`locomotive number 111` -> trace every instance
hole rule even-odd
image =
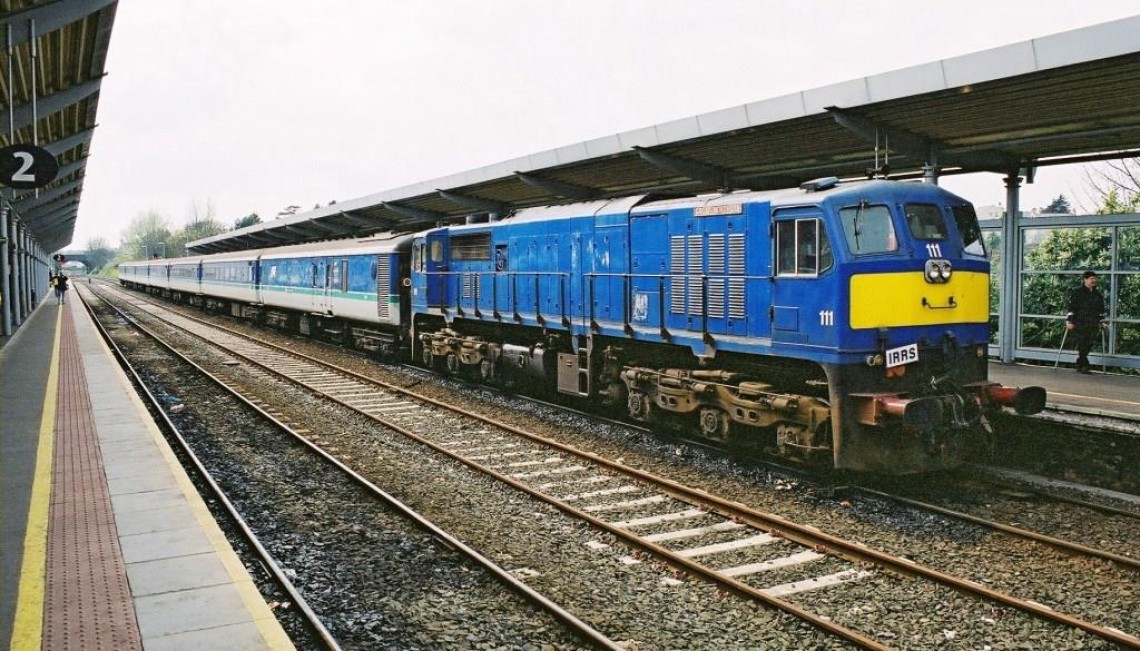
[[[886,367],[889,368],[914,362],[918,360],[918,349],[917,344],[911,344],[909,345],[890,349],[885,351],[886,363]]]

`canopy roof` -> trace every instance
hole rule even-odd
[[[11,34],[12,56],[1,55],[6,61],[0,81],[0,145],[35,144],[55,155],[60,167],[59,174],[51,184],[39,190],[4,191],[4,196],[44,251],[55,251],[71,243],[78,211],[100,90],[117,2],[113,0],[6,0],[0,4],[0,19],[6,28],[1,34]]]
[[[525,207],[638,194],[693,194],[718,190],[786,188],[819,176],[862,177],[876,164],[876,144],[888,159],[891,178],[918,177],[926,167],[944,174],[984,171],[1027,176],[1038,166],[1113,158],[1140,153],[1140,15],[1125,19],[778,97],[587,141],[368,196],[192,242],[191,251],[208,252],[354,236],[389,230],[414,230],[475,215],[501,214]]]

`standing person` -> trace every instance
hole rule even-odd
[[[1093,270],[1084,272],[1081,285],[1074,288],[1069,297],[1067,321],[1066,328],[1074,332],[1077,351],[1076,369],[1078,373],[1089,374],[1088,354],[1098,330],[1102,327],[1105,314],[1104,298],[1097,288],[1098,276]]]

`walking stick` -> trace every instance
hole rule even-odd
[[[1099,328],[1101,336],[1102,344],[1102,372],[1107,373],[1107,360],[1106,356],[1107,352],[1106,343],[1106,327],[1102,324]]]
[[[1060,355],[1066,341],[1068,332],[1068,328],[1066,326],[1063,336],[1062,341],[1058,349],[1055,361],[1054,368],[1058,367]]]

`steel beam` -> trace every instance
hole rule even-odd
[[[311,224],[305,223],[292,224],[283,226],[283,230],[300,235],[306,239],[319,239],[325,235],[323,231],[316,229],[312,229]]]
[[[94,127],[79,132],[66,138],[41,145],[45,149],[55,156],[60,156],[61,154],[77,147],[88,143],[93,135]]]
[[[38,198],[32,193],[16,199],[13,203],[17,211],[22,215],[36,208],[53,202],[58,200],[82,184],[83,180],[81,177],[72,181],[56,187],[41,189]]]
[[[501,213],[507,211],[507,205],[502,203],[477,197],[470,196],[440,189],[436,189],[441,197],[457,205],[482,211],[489,213]]]
[[[78,171],[83,169],[88,159],[86,155],[77,160],[60,167],[56,179],[52,184],[60,184]],[[12,200],[15,204],[35,197],[36,192],[33,190],[24,190],[26,191],[17,192]],[[39,190],[41,198],[44,193],[55,189],[58,185],[51,185]],[[80,180],[80,178],[76,178],[65,182],[69,183]]]
[[[390,220],[377,218],[371,219],[359,216],[349,211],[341,211],[336,215],[329,218],[342,219],[355,227],[352,233],[357,233],[363,231],[372,231],[374,232],[395,229],[394,223]]]
[[[1019,167],[1019,159],[992,146],[970,151],[956,150],[947,143],[903,129],[882,124],[848,111],[833,106],[825,108],[832,116],[836,123],[852,133],[877,145],[879,136],[883,138],[885,147],[888,151],[895,151],[924,163],[924,178],[931,179],[937,176],[937,171],[930,169],[939,165],[953,165],[981,171],[988,171],[1008,174]]]
[[[319,219],[312,219],[305,223],[306,226],[311,226],[327,234],[334,235],[342,235],[346,232],[344,228],[335,224],[321,222]]]
[[[337,218],[343,219],[354,225],[369,227],[376,226],[373,221],[363,217],[358,216],[350,211],[341,210],[334,216]]]
[[[835,122],[848,131],[868,141],[878,144],[878,138],[883,138],[886,144],[886,149],[896,151],[921,161],[930,162],[937,152],[945,147],[943,143],[903,129],[880,124],[872,120],[834,106],[824,107],[832,116]]]
[[[114,4],[118,0],[56,0],[56,1],[6,16],[5,21],[11,28],[12,40],[10,45],[15,46],[28,41],[31,34],[30,21],[35,21],[35,31],[37,36],[53,32]]]
[[[69,201],[66,200],[57,204],[51,205],[25,212],[21,215],[24,222],[31,228],[47,223],[54,217],[64,212],[77,210],[78,203],[78,199],[74,199]]]
[[[36,112],[39,119],[49,116],[86,99],[100,90],[102,78],[100,77],[76,85],[59,92],[37,98],[36,107]],[[0,132],[7,132],[11,129],[21,129],[31,124],[33,120],[32,108],[30,103],[24,103],[13,106],[13,119],[14,125],[10,125],[8,112],[0,112]]]
[[[595,189],[551,179],[544,178],[516,171],[514,175],[520,180],[528,185],[543,191],[566,198],[583,201],[600,198],[603,194]]]
[[[50,217],[45,217],[34,225],[37,232],[45,236],[49,234],[61,224],[69,219],[73,220],[77,217],[78,209],[78,204],[68,207],[62,207],[52,213]]]
[[[698,162],[643,148],[639,146],[632,147],[642,159],[658,168],[706,183],[722,190],[729,191],[735,187],[732,171],[722,167]]]
[[[380,202],[382,207],[415,220],[435,223],[445,219],[447,215],[440,213],[411,207],[391,202]]]

